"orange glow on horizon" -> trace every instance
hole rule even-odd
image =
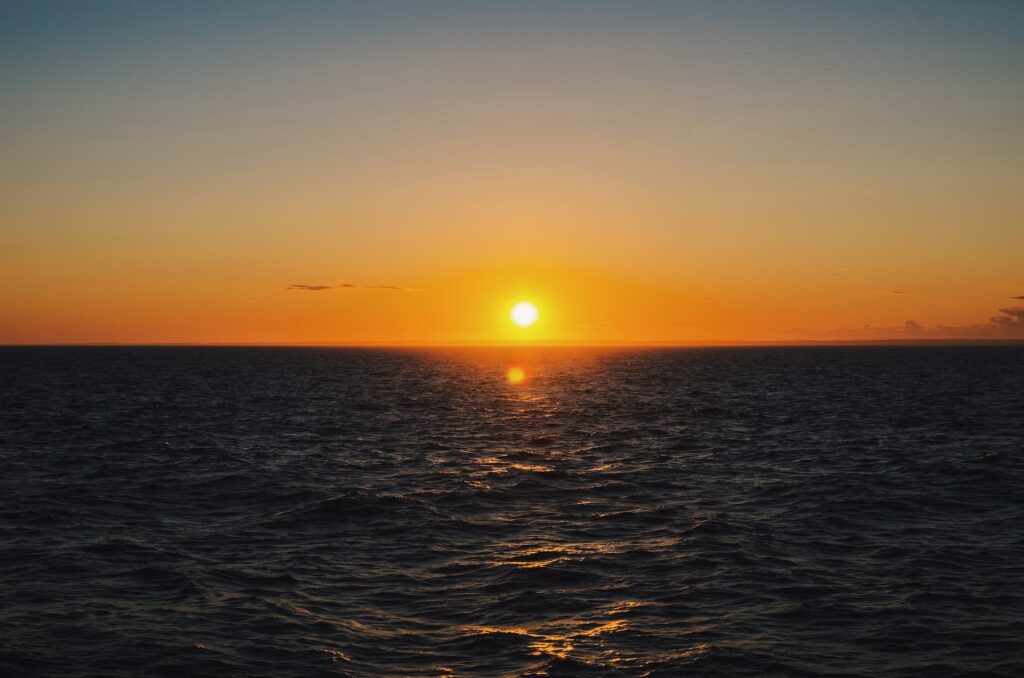
[[[308,276],[282,271],[246,281],[243,269],[224,285],[207,284],[204,272],[188,280],[141,259],[124,268],[110,263],[109,270],[76,273],[71,263],[61,279],[70,283],[57,295],[46,280],[0,300],[0,343],[132,343],[388,345],[670,345],[882,338],[906,335],[905,320],[914,319],[924,327],[921,338],[930,338],[934,326],[951,323],[969,325],[985,308],[967,292],[896,294],[851,282],[839,292],[834,284],[827,296],[810,287],[808,281],[779,275],[761,286],[757,304],[751,304],[745,294],[755,283],[742,278],[757,271],[737,268],[734,280],[713,285],[693,266],[674,279],[647,274],[642,276],[566,264],[517,266],[468,251],[465,256],[478,258],[476,265],[401,276],[396,272],[356,274],[342,284],[324,274]],[[511,309],[527,298],[539,313],[530,327],[521,327],[512,320]],[[30,270],[16,267],[0,271],[0,279],[29,277]],[[857,317],[879,317],[869,332],[854,322]],[[1004,303],[996,297],[988,303],[990,316]],[[152,280],[144,286],[124,285],[123,280]]]

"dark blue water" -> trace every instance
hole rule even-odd
[[[410,676],[1024,676],[1024,347],[987,347],[789,348],[648,351],[506,350],[437,351],[173,348],[0,348],[0,675]],[[523,367],[528,379],[515,386],[504,379],[509,366]]]

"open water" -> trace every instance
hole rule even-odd
[[[1024,676],[1024,347],[903,346],[646,350],[509,349],[383,350],[268,348],[0,348],[0,674],[72,676]],[[513,367],[522,369],[522,383],[508,383]]]

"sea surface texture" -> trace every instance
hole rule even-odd
[[[1024,347],[905,347],[634,350],[533,349],[391,350],[264,348],[3,348],[0,355],[0,675],[107,676],[1024,676]],[[524,371],[522,383],[508,383],[512,366]]]

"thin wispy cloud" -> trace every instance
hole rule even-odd
[[[1022,296],[1014,296],[1010,297],[1010,299],[1019,300],[1024,300],[1024,295],[1020,295]]]
[[[319,285],[292,284],[288,285],[286,289],[292,290],[315,291],[321,291],[326,290],[333,289],[333,286]]]
[[[346,282],[337,282],[331,285],[314,285],[295,283],[287,285],[285,289],[292,290],[315,292],[339,289],[371,289],[392,291],[415,292],[423,291],[417,288],[412,288],[394,285],[380,284],[366,284]]]

